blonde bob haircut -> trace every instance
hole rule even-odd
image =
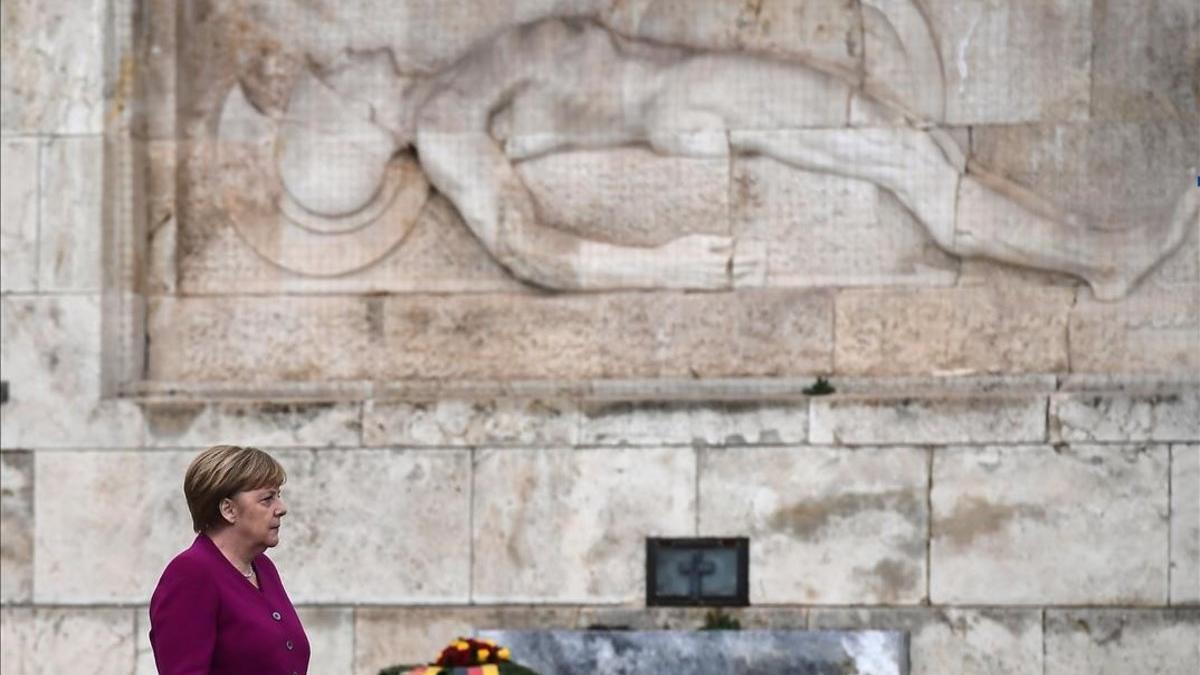
[[[279,488],[286,480],[286,473],[278,461],[265,452],[256,448],[227,445],[215,445],[201,452],[190,464],[185,474],[184,493],[193,522],[194,532],[204,532],[224,522],[220,512],[220,502],[240,492],[264,488]]]

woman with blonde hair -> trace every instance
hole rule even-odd
[[[311,654],[306,634],[274,566],[264,552],[278,544],[281,519],[288,512],[280,490],[287,477],[283,467],[267,453],[255,448],[219,444],[204,451],[189,464],[184,481],[184,493],[197,535],[192,545],[169,562],[150,600],[150,639],[158,671],[164,675],[279,673],[304,674]]]

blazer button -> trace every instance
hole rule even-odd
[[[272,618],[277,621],[281,621],[281,614],[277,611],[273,612],[272,613]]]
[[[285,644],[285,645],[288,650],[292,650],[294,649],[294,645],[292,641],[288,640]]]

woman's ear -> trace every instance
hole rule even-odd
[[[231,498],[224,498],[219,504],[219,510],[221,515],[228,524],[234,524],[236,520],[237,512],[234,502]]]

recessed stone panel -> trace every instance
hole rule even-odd
[[[445,399],[423,402],[367,401],[363,412],[364,444],[368,446],[521,446],[572,445],[577,441],[579,416],[574,403],[563,400],[528,400],[506,398],[474,401]]]
[[[1050,417],[1051,439],[1072,442],[1117,441],[1177,441],[1200,440],[1200,392],[1183,390],[1172,392],[1167,391],[1151,394],[1107,394],[1099,392],[1062,394],[1052,395],[1050,399]]]
[[[1142,294],[1119,303],[1105,303],[1083,298],[1071,311],[1070,328],[1070,355],[1071,371],[1077,373],[1108,373],[1175,374],[1200,372],[1200,286],[1184,286],[1173,290]]]
[[[35,139],[6,137],[0,143],[0,290],[7,292],[29,292],[37,289],[38,234],[39,142]]]
[[[39,290],[53,292],[98,292],[101,285],[101,244],[103,231],[101,205],[103,185],[103,139],[98,136],[84,137],[64,137],[49,139],[44,145],[40,196],[39,275]]]
[[[633,603],[645,597],[645,538],[649,536],[690,536],[695,530],[695,458],[691,449],[479,450],[474,467],[472,601],[481,603],[520,602]]]
[[[1170,604],[1200,604],[1200,445],[1172,445],[1171,508],[1170,538],[1171,542],[1170,581]]]
[[[1159,609],[1135,610],[1074,609],[1070,610],[1047,610],[1045,645],[1045,675],[1115,675],[1127,673],[1153,673],[1157,675],[1191,675],[1200,669],[1200,609],[1177,610]]]
[[[1067,367],[1067,320],[1075,292],[1068,288],[962,288],[958,289],[890,290],[848,290],[837,293],[835,365],[838,373],[860,375],[929,375],[1066,371]]]
[[[1074,446],[1057,450],[1047,445],[973,448],[961,447],[935,451],[932,477],[931,600],[936,604],[1163,604],[1167,596],[1168,463],[1167,446]],[[1063,499],[1065,486],[1069,486],[1070,499]]]
[[[0,603],[18,603],[29,602],[32,598],[34,515],[34,470],[32,453],[26,451],[0,452],[0,526],[4,532],[0,544]]]
[[[581,422],[580,443],[587,445],[619,445],[642,446],[667,445],[774,445],[803,443],[807,440],[808,403],[804,400],[771,402],[680,402],[594,403],[584,404]]]
[[[0,658],[5,672],[21,675],[28,673],[60,673],[77,672],[84,666],[88,672],[98,675],[128,675],[135,672],[135,652],[136,646],[134,609],[100,608],[46,608],[6,607],[0,610]]]
[[[294,603],[348,604],[355,603],[404,604],[465,603],[469,596],[471,545],[469,528],[471,463],[468,451],[370,450],[294,450],[275,453],[289,473],[284,496],[294,516],[285,521],[281,546],[272,552]]]
[[[811,443],[837,445],[863,445],[897,443],[941,444],[946,443],[1015,443],[1044,441],[1046,436],[1046,398],[1031,394],[1027,396],[918,398],[896,396],[883,398],[852,397],[817,398],[811,399],[810,438]]]
[[[812,610],[809,627],[814,630],[901,630],[910,633],[910,675],[943,675],[949,673],[1003,673],[1007,675],[1042,675],[1042,623],[1040,610],[1032,609],[817,609]]]
[[[700,449],[699,536],[750,536],[750,599],[752,604],[916,604],[926,597],[925,548],[928,524],[926,497],[928,457],[924,450],[912,448],[876,448],[856,450],[803,447],[784,448]]]

